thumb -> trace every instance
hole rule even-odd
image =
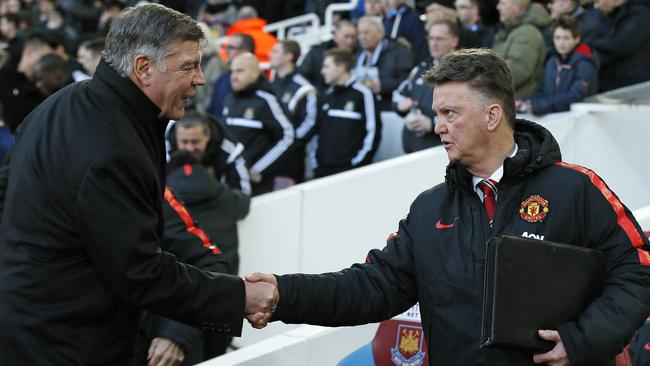
[[[249,282],[258,282],[263,280],[263,274],[256,272],[255,273],[249,274],[248,273],[245,277],[245,280]]]
[[[557,331],[551,330],[539,330],[538,333],[540,337],[541,338],[545,340],[552,341],[559,341],[560,339],[559,334]]]
[[[256,273],[249,274],[245,276],[245,280],[249,282],[259,282],[261,281],[269,283],[275,286],[277,286],[277,280],[275,276],[276,275],[256,272]]]

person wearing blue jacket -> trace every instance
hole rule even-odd
[[[598,89],[598,67],[589,47],[581,42],[579,26],[576,20],[566,15],[559,17],[552,28],[555,52],[546,63],[543,82],[535,93],[525,102],[521,103],[519,111],[538,115],[569,110],[572,103],[580,102],[588,96],[594,94]]]

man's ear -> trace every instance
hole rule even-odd
[[[503,118],[503,110],[500,104],[495,103],[487,106],[487,123],[488,131],[491,132],[495,131]]]
[[[140,54],[135,57],[133,61],[133,75],[142,85],[146,86],[150,86],[152,81],[151,79],[152,75],[153,67],[155,67],[155,63],[151,59],[144,55]]]

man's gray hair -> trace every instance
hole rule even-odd
[[[370,15],[366,15],[359,18],[357,24],[363,23],[361,22],[366,22],[371,25],[378,30],[383,33],[385,33],[385,30],[382,19],[379,17]]]
[[[163,72],[166,68],[164,59],[172,52],[170,48],[172,43],[176,41],[195,41],[200,42],[205,39],[205,35],[199,26],[191,17],[161,5],[152,3],[145,3],[124,10],[112,20],[111,27],[106,38],[106,46],[102,56],[105,62],[118,72],[120,76],[127,77],[132,73],[133,61],[140,54],[144,55],[155,61],[156,67]]]

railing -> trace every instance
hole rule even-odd
[[[287,29],[293,26],[309,23],[311,30],[314,34],[318,34],[320,30],[320,20],[318,16],[314,13],[310,13],[273,23],[268,25],[264,27],[264,30],[269,33],[276,33],[276,38],[279,40],[285,39],[286,35]]]
[[[335,12],[339,12],[348,11],[352,10],[356,8],[358,4],[358,0],[352,0],[348,3],[334,3],[329,5],[326,10],[323,28],[331,33],[333,29],[332,24],[333,26],[333,17]]]

